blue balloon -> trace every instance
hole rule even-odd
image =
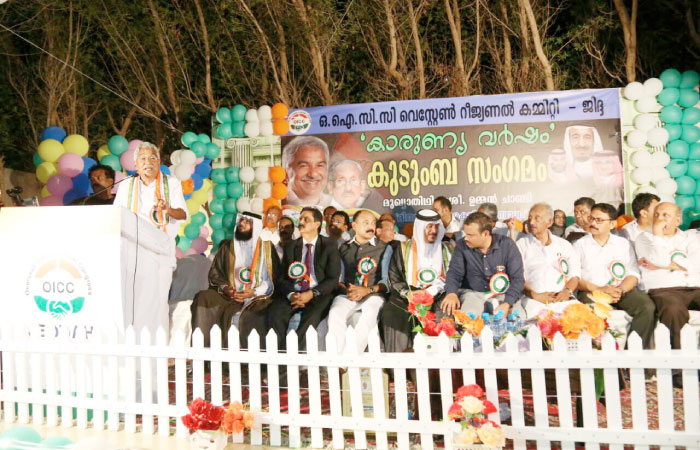
[[[212,169],[209,163],[208,164],[206,160],[196,166],[195,169],[195,173],[199,175],[203,178],[207,178],[211,175]]]
[[[40,164],[44,162],[38,153],[38,152],[33,154],[33,165],[36,167],[40,165]]]
[[[41,140],[52,139],[62,142],[68,134],[61,127],[55,126],[50,126],[43,130],[41,136]]]
[[[196,172],[191,175],[191,179],[193,180],[194,184],[194,188],[193,192],[198,190],[202,187],[203,183],[203,178]]]
[[[72,178],[74,188],[84,191],[88,191],[91,187],[91,183],[89,177],[85,174],[82,173]]]
[[[90,168],[98,164],[95,160],[89,157],[83,156],[82,158],[84,162],[84,168],[82,172],[82,173],[87,175],[89,172]]]
[[[169,167],[164,164],[161,164],[160,169],[161,172],[167,175],[171,175]]]
[[[89,195],[87,191],[82,189],[77,189],[75,187],[65,193],[63,197],[63,201],[64,205],[69,205],[74,201]]]
[[[184,194],[183,196],[185,200],[187,200],[191,198],[192,194],[191,193],[189,194]]]

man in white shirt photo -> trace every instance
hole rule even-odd
[[[568,240],[570,233],[588,233],[588,220],[591,214],[591,209],[595,203],[594,199],[587,197],[580,197],[574,203],[574,217],[575,223],[569,226],[565,230],[564,237]]]
[[[650,193],[641,193],[634,197],[632,204],[632,208],[635,220],[622,226],[621,235],[634,243],[639,235],[644,232],[651,232],[652,225],[654,214],[654,210],[660,201],[659,197]]]

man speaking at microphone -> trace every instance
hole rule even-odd
[[[160,162],[159,149],[153,144],[144,142],[137,147],[134,153],[134,158],[138,176],[132,178],[121,183],[114,201],[114,205],[125,207],[142,217],[173,238],[177,235],[181,222],[185,221],[188,215],[181,184],[175,177],[166,175],[160,172]]]

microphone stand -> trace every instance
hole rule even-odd
[[[120,183],[129,179],[136,178],[140,177],[139,176],[138,172],[136,174],[128,176],[120,180],[113,183],[109,186],[84,198],[79,205],[84,206],[86,202],[92,198],[96,197],[107,191],[115,186]]]

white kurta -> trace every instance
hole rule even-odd
[[[696,231],[692,230],[686,231],[677,230],[676,234],[670,237],[654,235],[650,233],[644,233],[640,235],[635,243],[635,249],[639,258],[645,258],[657,266],[669,266],[672,260],[688,271],[660,269],[654,270],[641,268],[643,285],[646,290],[653,289],[675,287],[700,287],[700,240]]]
[[[607,243],[603,247],[589,234],[575,242],[573,246],[580,259],[581,279],[599,286],[612,285],[618,286],[622,282],[612,275],[614,270],[611,266],[615,263],[622,264],[624,271],[615,273],[622,277],[635,276],[637,280],[641,278],[635,253],[630,243],[627,239],[611,234]]]

